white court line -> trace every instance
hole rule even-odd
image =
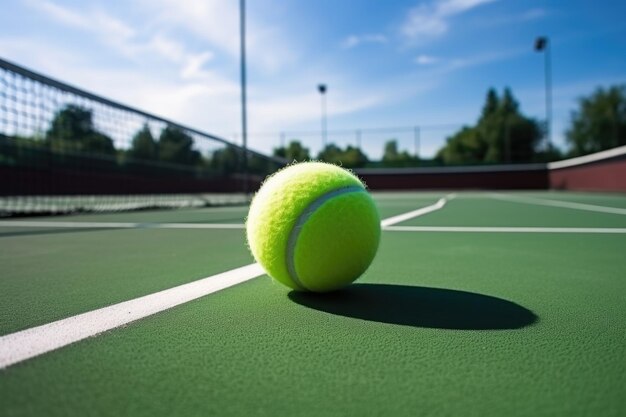
[[[219,274],[138,298],[39,326],[0,337],[0,369],[51,351],[81,340],[124,325],[134,321],[191,301],[204,296],[252,279],[265,274],[261,266],[255,263]]]
[[[179,286],[67,318],[0,337],[0,370],[21,362],[124,325],[249,280],[265,274],[261,266],[255,263]],[[136,223],[90,223],[68,222],[19,222],[5,221],[0,224],[18,223],[41,226],[42,223],[54,225],[44,227],[108,227],[123,228],[146,227],[146,224]],[[410,212],[409,218],[417,217],[443,207],[447,198],[454,198],[451,196],[443,198],[434,205]],[[177,224],[149,224],[155,226],[198,226],[203,226],[203,224]],[[389,221],[403,216],[382,220],[381,225]],[[226,225],[231,226],[244,227],[244,225]]]
[[[450,194],[440,199],[435,203],[429,206],[424,207],[416,210],[392,217],[386,219],[381,222],[381,226],[386,229],[388,227],[401,222],[424,215],[443,208],[448,201],[456,197],[456,194]]]
[[[32,227],[55,228],[127,228],[131,229],[138,228],[176,229],[241,229],[245,228],[245,224],[195,223],[137,223],[115,222],[65,222],[61,221],[57,222],[51,221],[0,221],[0,227]]]
[[[498,193],[492,193],[488,195],[494,199],[528,204],[566,208],[581,210],[614,214],[626,215],[626,209],[620,208],[602,206],[580,203],[562,201],[537,198],[533,197],[526,197],[516,196]]]
[[[137,228],[176,229],[241,229],[245,228],[245,224],[211,223],[155,223],[111,222],[82,222],[56,221],[0,221],[0,227],[32,227],[55,228],[112,228],[116,229],[123,228],[133,229]],[[456,194],[449,194],[436,202],[435,204],[383,220],[380,226],[385,227],[427,214],[440,209],[450,200],[456,197]]]
[[[592,154],[560,161],[553,162],[549,162],[547,166],[550,170],[565,168],[589,163],[605,159],[610,158],[621,156],[626,154],[626,146],[620,146],[620,147],[598,152]]]
[[[570,228],[564,227],[450,227],[428,226],[391,226],[384,229],[389,231],[410,232],[450,232],[489,233],[580,233],[603,234],[626,234],[626,228],[582,228],[574,227]]]

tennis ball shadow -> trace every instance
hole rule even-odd
[[[494,330],[517,329],[532,325],[539,319],[533,312],[518,304],[496,297],[464,291],[426,287],[382,284],[353,284],[345,289],[325,294],[306,293],[293,291],[288,294],[289,298],[298,304],[314,309],[337,315],[384,323],[426,328],[469,330]]]

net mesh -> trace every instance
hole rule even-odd
[[[284,161],[241,148],[223,139],[109,100],[49,78],[0,59],[0,211],[3,215],[31,213],[65,213],[81,211],[123,210],[152,207],[185,207],[218,204],[233,204],[246,202],[246,189],[252,189],[266,176],[284,165]]]

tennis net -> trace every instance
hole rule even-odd
[[[242,148],[224,139],[88,92],[4,60],[0,59],[0,188],[0,211],[1,215],[63,213],[90,211],[125,210],[158,207],[188,207],[243,203],[247,201],[247,191],[255,188],[269,174],[284,166],[285,161]]]

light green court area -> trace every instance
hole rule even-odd
[[[607,207],[626,208],[626,199],[622,193],[592,193],[574,192],[552,191],[550,192],[516,192],[510,193],[511,195],[524,196],[546,199],[587,204],[598,205]]]
[[[361,280],[341,292],[324,295],[297,294],[263,276],[0,371],[0,416],[136,415],[140,416],[239,415],[350,416],[444,416],[626,415],[626,234],[384,232],[378,256]],[[0,327],[5,334],[157,291],[251,263],[242,230],[186,230],[164,229],[99,230],[33,229],[4,228],[0,228]],[[457,196],[441,209],[398,225],[584,227],[626,228],[626,216],[495,200],[474,192]],[[374,195],[384,218],[431,205],[447,193]],[[209,209],[186,211],[111,214],[106,221],[185,222],[196,213],[198,221],[214,218]],[[575,195],[593,204],[621,207],[626,196],[604,200],[598,195]],[[532,193],[533,197],[558,199],[562,194]],[[143,213],[162,220],[138,220]],[[90,221],[99,221],[103,216],[88,216]]]
[[[626,215],[591,211],[534,204],[532,200],[501,200],[485,196],[478,198],[474,195],[465,196],[461,194],[446,205],[445,209],[434,212],[428,215],[406,221],[401,225],[428,226],[494,227],[612,227],[621,228],[626,227]],[[509,194],[516,198],[523,196],[516,194]],[[550,202],[556,199],[550,197]],[[535,198],[540,195],[534,194]]]

